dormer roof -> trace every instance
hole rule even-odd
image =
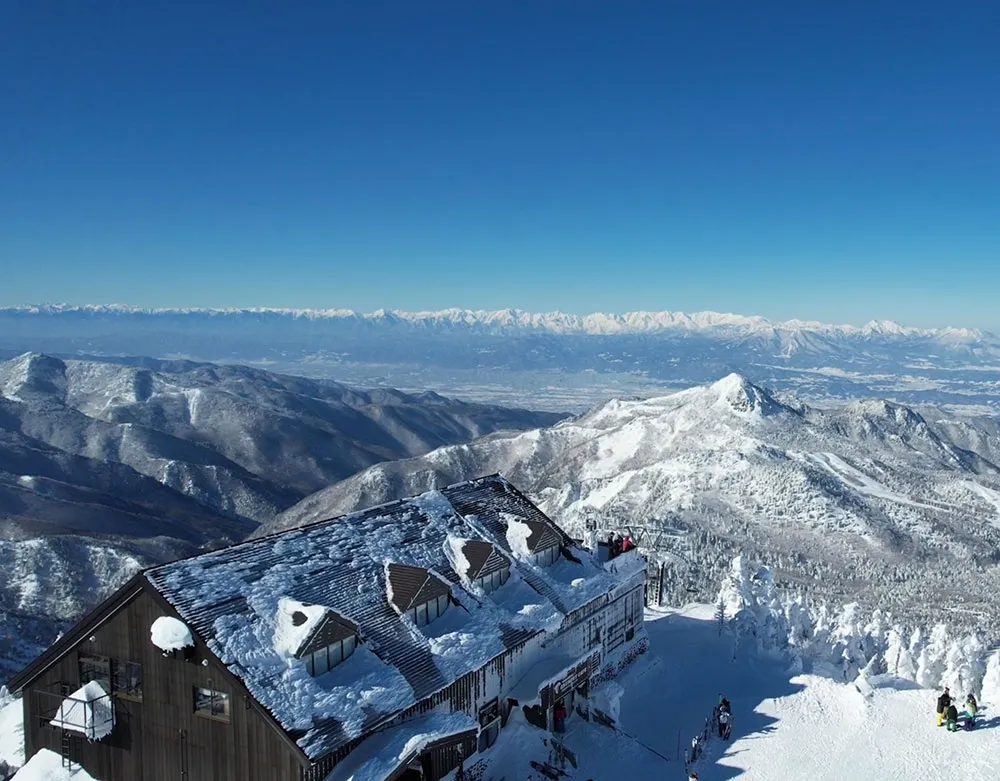
[[[419,605],[445,595],[450,595],[450,588],[446,582],[426,568],[394,563],[389,563],[386,567],[387,599],[396,611],[401,615]]]
[[[453,546],[462,555],[458,558],[461,565],[453,561],[453,566],[459,565],[464,571],[456,573],[463,579],[470,582],[511,566],[511,562],[498,547],[491,543],[483,540],[467,539],[463,540],[459,539],[451,541]]]

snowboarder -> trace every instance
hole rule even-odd
[[[731,713],[727,710],[720,710],[718,718],[718,722],[719,736],[724,740],[728,740],[731,734],[732,724],[732,718]]]
[[[950,695],[950,690],[947,686],[944,691],[939,697],[937,701],[937,726],[942,726],[945,720],[945,716],[948,708],[952,703],[952,699]]]
[[[947,707],[945,720],[948,731],[956,731],[959,729],[958,722],[958,712],[956,707],[953,703]]]

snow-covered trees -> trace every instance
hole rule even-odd
[[[910,651],[909,646],[900,630],[894,627],[888,631],[885,651],[886,673],[905,680],[915,681],[917,673],[916,664]]]
[[[986,671],[981,688],[981,695],[983,700],[989,702],[994,705],[1000,705],[1000,650],[991,655],[986,666]]]
[[[954,638],[945,624],[936,624],[929,633],[918,627],[911,632],[892,622],[892,617],[876,609],[868,616],[858,603],[849,603],[833,614],[826,605],[812,606],[801,594],[784,600],[776,587],[771,570],[765,567],[754,570],[747,556],[740,556],[733,560],[721,585],[718,604],[737,640],[752,636],[759,648],[766,650],[789,649],[800,667],[805,662],[841,680],[858,682],[885,674],[935,689],[947,685],[956,697],[971,693],[1000,705],[1000,651],[994,653],[987,665],[985,648],[981,639],[973,634]]]
[[[971,692],[978,696],[981,694],[980,689],[986,669],[984,658],[985,649],[980,639],[970,635],[954,641],[949,648],[946,658],[946,667],[941,684],[950,687],[957,697],[963,697]]]
[[[933,627],[929,640],[922,648],[917,659],[917,683],[927,688],[937,688],[945,672],[946,666],[946,661],[951,639],[946,625],[939,623]]]
[[[753,636],[761,649],[783,648],[787,643],[789,632],[783,604],[774,582],[772,571],[765,567],[758,568],[752,576],[749,560],[742,555],[735,558],[722,582],[718,599],[719,610],[728,618],[728,625],[738,640]]]

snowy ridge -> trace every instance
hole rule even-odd
[[[755,552],[777,554],[781,582],[838,598],[852,592],[857,576],[881,584],[865,596],[895,610],[912,609],[928,614],[961,600],[969,618],[1000,629],[990,591],[1000,585],[1000,502],[1000,442],[990,428],[934,410],[918,410],[877,399],[818,410],[785,393],[780,397],[736,374],[711,384],[647,400],[615,400],[549,428],[529,432],[493,435],[461,446],[438,449],[424,457],[375,466],[311,496],[278,517],[267,529],[287,528],[486,472],[501,472],[530,493],[541,509],[579,538],[589,529],[637,528],[650,546],[658,539],[669,570],[668,598],[688,598],[690,587],[707,595],[730,555],[749,542]]]
[[[901,337],[915,335],[974,341],[993,337],[989,333],[976,329],[950,327],[934,329],[908,327],[889,320],[873,320],[861,326],[834,324],[800,320],[776,321],[763,317],[706,311],[691,313],[672,311],[634,311],[621,314],[598,312],[585,315],[570,314],[558,311],[535,313],[513,308],[498,310],[474,310],[455,308],[428,311],[378,310],[368,313],[347,309],[276,308],[144,308],[120,304],[104,305],[75,305],[54,303],[0,308],[0,314],[34,315],[139,316],[153,318],[184,316],[200,316],[212,318],[269,317],[322,321],[340,321],[390,326],[403,324],[421,328],[460,328],[502,331],[528,331],[561,334],[649,334],[675,329],[694,331],[716,329],[742,330],[748,332],[775,331],[798,332],[804,331],[851,336],[878,336]]]

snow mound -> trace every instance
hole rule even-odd
[[[22,700],[18,698],[11,698],[4,687],[0,692],[0,761],[6,762],[15,768],[24,764],[24,736],[23,723],[24,713]]]
[[[504,514],[507,525],[506,538],[511,550],[519,559],[527,560],[531,557],[531,552],[528,544],[528,540],[532,533],[531,528],[525,523],[518,518],[510,514]]]
[[[69,768],[63,767],[60,755],[47,749],[40,749],[14,776],[15,781],[98,781],[76,764]]]
[[[163,616],[156,619],[151,626],[151,639],[154,645],[165,652],[175,651],[188,647],[194,647],[194,641],[193,636],[188,626],[178,619],[168,616]]]
[[[287,597],[282,597],[278,603],[278,612],[275,627],[273,648],[280,654],[287,656],[295,656],[314,629],[327,612],[327,608],[319,605],[309,605]]]

